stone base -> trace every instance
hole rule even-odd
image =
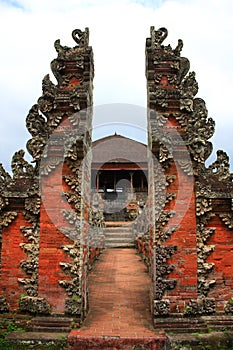
[[[233,348],[233,332],[212,332],[205,334],[200,333],[198,334],[172,334],[168,336],[170,343],[170,349],[174,350],[183,349],[198,350],[202,349],[215,350],[229,350]]]
[[[27,332],[15,331],[6,336],[6,340],[10,345],[10,349],[22,350],[25,349],[39,349],[44,350],[49,349],[54,350],[59,349],[63,349],[67,348],[67,339],[68,333],[60,332],[59,333],[53,332]]]
[[[213,331],[219,331],[217,332],[226,331],[233,331],[233,316],[229,315],[222,314],[215,314],[217,315],[208,316],[186,317],[180,315],[176,315],[168,317],[158,317],[153,319],[155,330],[162,330],[166,332],[183,333],[207,333]]]
[[[68,350],[89,350],[93,349],[100,350],[113,350],[117,349],[122,350],[120,349],[129,350],[141,349],[154,350],[160,350],[169,349],[169,341],[165,334],[157,334],[153,337],[139,337],[137,338],[129,337],[99,336],[98,337],[82,336],[80,337],[75,330],[69,334],[68,339]]]

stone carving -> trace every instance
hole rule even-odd
[[[173,52],[175,55],[176,56],[180,56],[180,54],[183,48],[183,43],[182,39],[178,39],[178,43],[176,47],[173,51]]]
[[[172,175],[168,174],[170,175],[166,175],[166,184],[167,186],[171,184],[171,183],[175,181],[176,177],[176,175]]]
[[[154,300],[154,316],[168,316],[170,313],[170,301],[168,300]]]
[[[68,203],[72,205],[74,205],[75,210],[77,213],[81,213],[81,194],[79,193],[73,192],[75,193],[71,192],[67,192],[65,193],[64,193]]]
[[[154,207],[153,211],[154,209],[155,216],[154,221],[156,221],[161,212],[161,211],[164,207],[166,200],[166,185],[167,187],[166,177],[162,175],[161,169],[156,162],[154,162],[153,173],[153,191]]]
[[[166,262],[175,252],[178,248],[174,246],[164,246],[156,245],[155,249],[154,247],[154,252],[156,261],[156,265],[155,270],[156,268],[155,279],[156,277],[155,284],[155,300],[161,300],[164,294],[167,289],[174,289],[176,285],[176,280],[172,279],[166,279],[166,275],[173,271],[174,267],[173,265],[167,265]]]
[[[83,135],[77,135],[77,132],[71,133],[73,132],[69,132],[69,138],[68,136],[64,143],[64,155],[66,159],[70,159],[71,161],[75,161],[83,157],[84,152],[83,147],[84,147],[83,142]]]
[[[82,318],[82,301],[78,297],[75,297],[71,298],[67,298],[65,301],[65,313],[69,315],[75,315],[73,316]]]
[[[104,247],[104,238],[105,240],[104,231],[105,223],[104,219],[103,210],[101,210],[96,208],[92,208],[90,209],[89,218],[89,239],[88,243],[89,247],[97,248],[99,247],[100,249]]]
[[[233,216],[232,212],[230,213],[223,213],[219,214],[220,219],[221,219],[228,228],[231,229],[233,228]]]
[[[159,158],[159,162],[166,168],[170,166],[172,159],[173,161],[173,157],[170,153],[166,146],[162,145],[161,144]]]
[[[0,188],[1,192],[6,189],[6,186],[10,184],[12,181],[12,179],[8,172],[6,172],[2,164],[0,162]]]
[[[179,57],[179,69],[176,80],[177,81],[177,85],[181,84],[182,81],[188,72],[190,68],[190,63],[188,59],[184,57]]]
[[[42,86],[43,96],[46,96],[51,98],[52,100],[56,94],[57,88],[54,83],[50,80],[50,78],[49,74],[46,74],[43,79],[42,82]]]
[[[198,84],[195,78],[195,72],[190,72],[188,76],[185,77],[181,84],[181,97],[185,99],[190,99],[192,100],[194,98],[198,91]]]
[[[191,99],[187,99],[187,98],[185,99],[181,99],[180,102],[180,110],[183,111],[192,112],[193,110],[193,100]]]
[[[80,193],[80,181],[81,173],[79,170],[78,173],[76,176],[71,175],[67,175],[63,176],[64,181],[67,183],[72,191],[78,191],[76,192]]]
[[[89,29],[85,27],[85,32],[79,29],[75,29],[72,33],[72,37],[78,45],[74,48],[70,48],[66,46],[62,46],[59,39],[55,41],[54,46],[59,56],[51,62],[51,69],[58,82],[58,85],[62,86],[66,86],[74,75],[80,76],[76,69],[76,72],[72,74],[64,74],[66,69],[66,65],[65,60],[72,60],[76,62],[76,68],[80,69],[84,70],[84,56],[85,50],[88,50],[89,40]]]
[[[160,106],[164,108],[168,106],[168,104],[167,100],[168,94],[166,90],[159,88],[158,87],[155,91],[153,88],[150,88],[149,93],[149,97],[152,102],[154,100],[158,106]]]
[[[38,215],[40,213],[41,199],[38,197],[30,197],[25,199],[25,209],[30,212],[34,214],[34,215]]]
[[[47,301],[43,298],[28,296],[24,296],[19,299],[19,311],[22,313],[28,313],[34,315],[47,315],[51,313],[51,309],[50,306]]]
[[[168,192],[167,191],[166,199],[166,203],[170,202],[171,201],[176,198],[176,193]]]
[[[178,70],[176,78],[176,83],[179,85],[189,70],[190,66],[189,60],[187,58],[183,57],[180,56],[183,46],[183,41],[179,38],[177,47],[173,50],[172,49],[170,45],[166,46],[162,46],[163,41],[165,40],[168,34],[168,32],[166,28],[161,28],[157,30],[155,30],[153,26],[150,28],[151,38],[147,39],[146,46],[156,50],[163,49],[165,55],[169,55],[171,56],[178,61],[178,66],[177,63],[174,67],[178,68]],[[165,57],[161,56],[162,60]]]
[[[26,243],[21,243],[20,246],[24,251],[27,256],[27,259],[22,260],[20,264],[21,268],[24,270],[28,277],[26,278],[18,278],[18,282],[23,285],[26,293],[30,296],[36,297],[38,292],[38,271],[39,249],[39,228],[38,224],[33,226],[25,227],[21,227],[21,231],[28,242]]]
[[[3,212],[0,216],[0,232],[1,232],[3,228],[9,226],[12,221],[13,223],[13,220],[17,217],[18,213],[15,211],[9,211],[7,212]]]
[[[64,210],[66,209],[62,210],[62,213],[66,219],[71,225],[72,226],[79,228],[80,226],[80,221],[79,223],[80,219],[79,216],[72,210]]]
[[[66,290],[67,295],[70,296],[78,295],[81,299],[81,287],[80,289],[81,281],[81,275],[77,277],[76,277],[71,280],[59,280],[59,285]]]
[[[207,198],[199,197],[197,197],[196,200],[196,215],[198,216],[202,216],[206,214],[207,213],[212,211],[212,200]]]
[[[75,162],[69,159],[65,159],[65,162],[71,170],[77,177],[78,175],[78,179],[79,179],[81,175],[80,168],[82,162],[81,159],[76,160]]]
[[[196,300],[191,300],[188,306],[186,306],[184,313],[185,316],[191,316],[206,315],[210,315],[215,313],[216,309],[215,302],[214,298],[209,298],[201,297],[203,298],[199,298]]]
[[[215,264],[212,262],[207,263],[206,260],[213,251],[214,251],[215,247],[214,245],[208,245],[207,242],[209,237],[215,232],[215,228],[205,228],[201,225],[199,224],[197,232],[197,243],[198,265],[198,292],[200,296],[204,296],[205,297],[207,296],[210,289],[210,288],[214,287],[215,283],[216,283],[215,279],[208,279],[209,272],[210,273],[213,269]]]
[[[49,127],[48,129],[47,123],[44,117],[40,114],[39,113],[39,108],[38,104],[34,104],[36,105],[33,105],[29,112],[28,116],[26,118],[26,126],[28,130],[31,134],[33,138],[28,141],[26,146],[28,151],[32,156],[34,160],[39,161],[41,158],[49,133]]]
[[[72,37],[77,44],[80,48],[87,48],[89,44],[89,28],[85,28],[85,30],[83,31],[79,29],[77,29],[73,30],[72,35]]]
[[[170,228],[166,228],[166,225],[169,221],[175,214],[175,211],[167,210],[163,210],[158,218],[156,222],[155,229],[154,239],[156,243],[157,244],[161,244],[165,242],[171,235],[176,229],[176,227]]]
[[[20,150],[16,152],[15,153],[12,158],[11,166],[13,174],[14,179],[25,177],[33,177],[34,173],[34,169],[32,165],[27,162],[24,158],[25,153],[24,150]]]
[[[233,177],[233,175],[230,171],[229,157],[228,157],[227,153],[221,150],[218,150],[217,153],[217,160],[211,164],[208,168],[208,170],[210,170],[212,174],[218,177],[219,181],[232,181]]]
[[[166,28],[162,27],[157,30],[154,29],[154,26],[151,26],[150,29],[151,38],[149,39],[147,39],[147,46],[151,46],[154,49],[160,49],[161,47],[162,42],[165,40],[168,34],[168,32]]]
[[[104,228],[105,225],[104,220],[103,211],[98,210],[94,208],[93,207],[90,211],[89,218],[89,224],[93,226],[94,227],[100,228]]]
[[[214,128],[215,124],[212,118],[207,118],[207,111],[204,100],[200,98],[196,98],[193,102],[193,110],[192,117],[189,119],[187,127],[186,132],[188,136],[187,144],[192,155],[194,160],[198,162],[204,163],[212,151],[212,145],[210,142],[206,141],[213,136],[214,132]]]
[[[82,248],[80,243],[77,239],[74,243],[74,244],[62,246],[63,251],[71,258],[71,262],[60,262],[60,265],[62,269],[70,278],[69,280],[59,280],[59,285],[66,290],[67,296],[77,298],[81,300],[82,298],[82,294],[81,285],[82,277],[83,255]]]
[[[9,202],[8,198],[6,198],[0,195],[0,213],[9,203]]]

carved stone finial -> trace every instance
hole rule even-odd
[[[79,29],[77,29],[73,30],[72,35],[72,37],[76,43],[77,43],[80,48],[88,47],[89,43],[89,28],[85,28],[85,30],[83,31]]]
[[[177,46],[173,51],[176,56],[180,56],[181,51],[182,51],[183,46],[183,42],[182,39],[178,39],[178,43]]]
[[[213,136],[215,124],[212,118],[208,118],[208,112],[204,100],[200,98],[195,98],[193,101],[193,112],[188,121],[187,131],[188,137],[188,146],[190,151],[194,158],[194,160],[199,162],[204,163],[212,151],[212,145],[210,142],[206,141]]]
[[[38,104],[34,104],[36,105],[33,105],[29,112],[28,116],[26,118],[26,126],[28,130],[31,134],[32,136],[36,136],[39,134],[46,134],[47,129],[46,122],[45,118],[41,115],[39,113],[39,108]]]
[[[161,48],[161,45],[162,43],[166,38],[168,34],[168,32],[166,28],[162,27],[157,30],[154,29],[154,26],[152,26],[150,27],[151,41],[151,47],[156,49]]]
[[[85,30],[83,31],[79,29],[76,29],[72,31],[72,37],[77,44],[78,46],[78,48],[87,48],[89,44],[89,28],[85,28]],[[62,46],[60,42],[60,39],[58,39],[54,42],[54,46],[58,54],[58,58],[62,60],[66,58],[67,54],[68,56],[72,53],[73,49],[69,47],[65,46]]]
[[[177,77],[177,84],[179,85],[188,72],[190,68],[190,64],[189,60],[185,57],[179,57],[179,71]]]
[[[11,181],[12,180],[10,174],[6,171],[1,163],[0,164],[0,189],[3,185],[3,188],[6,184],[6,183]]]
[[[222,150],[218,150],[217,153],[217,160],[210,165],[208,169],[211,170],[214,175],[218,176],[220,181],[228,180],[232,181],[233,177],[233,175],[230,171],[229,157],[228,157],[227,153]]]
[[[11,165],[14,178],[18,178],[22,177],[27,176],[31,177],[33,175],[34,169],[32,165],[27,162],[24,158],[24,154],[25,154],[24,150],[19,150],[13,155]]]

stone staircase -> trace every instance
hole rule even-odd
[[[71,331],[72,327],[72,325],[76,323],[75,322],[73,318],[65,317],[42,316],[40,317],[38,316],[34,318],[33,317],[28,328],[29,331],[38,332],[49,332],[53,333],[54,332],[60,333],[64,332],[67,333]]]
[[[133,248],[135,245],[135,238],[133,232],[133,224],[128,222],[107,222],[104,231],[105,242],[104,244],[105,248]]]
[[[21,349],[21,345],[23,349],[42,349],[40,350],[49,349],[62,349],[67,348],[67,342],[68,336],[72,329],[75,325],[75,321],[73,318],[56,316],[47,316],[39,317],[40,316],[30,319],[32,320],[28,323],[27,332],[15,331],[9,334],[6,338],[11,344],[11,349]]]

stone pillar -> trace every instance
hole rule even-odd
[[[38,101],[40,111],[47,117],[49,137],[45,140],[46,145],[38,165],[41,183],[42,199],[40,218],[40,244],[38,290],[39,296],[45,298],[50,305],[53,313],[62,313],[73,314],[81,319],[85,317],[87,310],[87,267],[89,251],[89,221],[91,186],[91,153],[92,97],[92,81],[94,73],[92,48],[88,44],[89,33],[87,27],[85,31],[74,30],[72,35],[77,44],[73,49],[61,46],[59,40],[55,41],[55,46],[58,56],[50,65],[58,83],[55,87],[47,75],[43,82],[43,95]]]
[[[197,259],[196,236],[196,213],[193,172],[193,164],[185,141],[186,137],[185,131],[180,124],[180,116],[189,112],[193,101],[181,99],[182,82],[189,68],[189,61],[179,55],[183,44],[179,41],[177,48],[173,50],[170,46],[163,46],[162,42],[167,37],[167,31],[164,27],[157,31],[152,26],[151,36],[146,42],[146,66],[148,109],[148,128],[150,157],[149,168],[149,191],[150,232],[153,245],[153,274],[154,286],[152,300],[152,307],[154,318],[175,313],[184,313],[191,299],[197,299]]]

